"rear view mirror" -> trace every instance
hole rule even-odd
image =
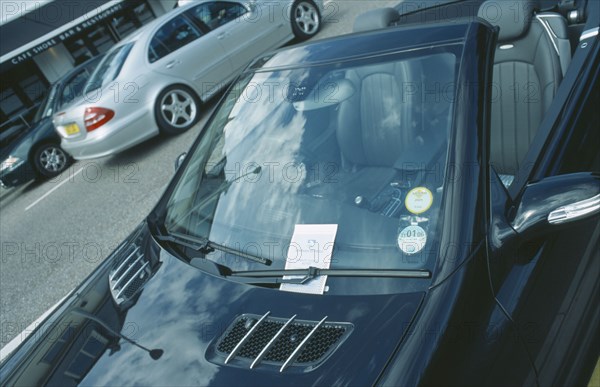
[[[296,111],[310,111],[336,105],[348,99],[354,95],[355,91],[354,85],[348,79],[337,79],[318,84],[304,100],[292,103]]]

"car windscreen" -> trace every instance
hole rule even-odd
[[[448,141],[452,126],[456,74],[461,45],[452,45],[334,63],[245,74],[228,92],[189,159],[166,205],[164,228],[169,232],[200,238],[241,251],[270,258],[274,268],[286,268],[299,225],[334,225],[337,229],[329,268],[391,269],[431,269],[438,250],[440,232],[439,228]],[[260,269],[257,263],[223,257],[215,258],[234,270]]]
[[[116,48],[112,51],[108,53],[104,59],[100,63],[92,75],[85,87],[84,92],[92,91],[100,88],[106,85],[115,79],[119,74],[134,44],[130,43]]]

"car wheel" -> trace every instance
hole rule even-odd
[[[42,177],[50,178],[58,175],[64,171],[68,166],[70,162],[70,158],[66,152],[57,144],[53,143],[48,143],[42,145],[37,148],[34,154],[34,166],[37,173]]]
[[[303,40],[307,39],[315,35],[319,30],[321,26],[321,16],[317,7],[313,1],[309,0],[302,0],[295,3],[292,8],[291,17],[292,30],[295,36],[300,39]]]
[[[193,90],[186,86],[182,85],[175,85],[168,88],[161,92],[157,99],[155,106],[155,111],[157,123],[161,132],[168,134],[177,134],[182,133],[189,129],[199,120],[200,114],[200,101]]]

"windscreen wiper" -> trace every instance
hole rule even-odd
[[[325,269],[314,267],[309,267],[305,269],[271,270],[249,271],[234,271],[226,277],[245,283],[254,284],[303,284],[319,276],[325,275],[335,277],[357,277],[400,278],[406,278],[427,279],[431,278],[431,272],[427,270],[410,270],[388,269]],[[294,276],[293,278],[285,278],[283,277]]]
[[[159,234],[154,236],[159,240],[178,244],[185,247],[190,248],[203,254],[207,254],[217,250],[244,258],[251,261],[263,264],[268,266],[272,264],[271,260],[260,256],[240,251],[211,241],[207,238],[199,238],[174,232],[170,232],[165,235]]]

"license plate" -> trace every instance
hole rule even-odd
[[[75,123],[67,125],[64,128],[67,135],[72,135],[76,134],[80,132],[79,126]]]

